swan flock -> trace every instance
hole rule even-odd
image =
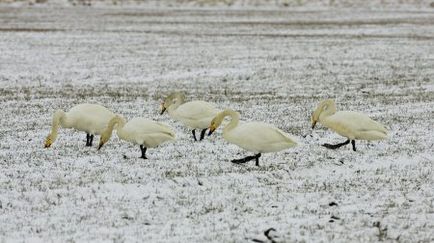
[[[249,122],[241,121],[239,113],[231,109],[218,110],[213,104],[203,101],[197,100],[185,102],[185,94],[179,92],[173,92],[165,98],[161,105],[161,116],[167,111],[170,117],[190,129],[195,142],[204,140],[207,130],[210,137],[224,121],[227,116],[230,120],[223,128],[222,135],[224,140],[252,153],[252,155],[239,159],[232,159],[231,163],[240,164],[255,160],[255,166],[259,166],[259,159],[263,153],[278,152],[292,147],[297,146],[297,139],[291,135],[270,124],[259,122]],[[53,115],[50,134],[45,139],[44,148],[50,148],[57,138],[59,128],[72,128],[86,133],[86,146],[92,146],[94,135],[100,135],[99,150],[109,141],[114,130],[120,139],[139,146],[141,153],[140,159],[147,159],[146,153],[148,148],[154,148],[165,142],[175,140],[176,136],[174,130],[166,124],[139,117],[133,118],[128,121],[123,117],[98,104],[80,104],[73,107],[68,111],[57,110]],[[311,126],[313,130],[318,123],[347,139],[343,142],[336,144],[321,144],[328,149],[335,149],[351,143],[353,151],[356,151],[355,140],[381,140],[387,138],[387,130],[385,126],[362,113],[351,111],[337,111],[334,100],[328,99],[319,103],[311,116]],[[198,140],[195,129],[200,129],[200,135]]]

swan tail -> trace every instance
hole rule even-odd
[[[291,147],[297,146],[299,143],[298,139],[291,135],[287,133],[282,131],[279,129],[275,130],[282,136],[283,136],[288,146]]]

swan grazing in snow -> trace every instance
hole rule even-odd
[[[288,134],[268,124],[260,122],[239,123],[239,113],[229,109],[217,114],[217,115],[211,122],[208,135],[210,135],[214,132],[216,128],[220,126],[224,118],[227,116],[231,117],[230,123],[223,128],[223,135],[224,139],[231,143],[235,144],[244,149],[256,153],[254,156],[250,156],[240,159],[235,159],[230,162],[239,164],[247,162],[254,159],[256,160],[256,166],[259,166],[259,159],[262,153],[275,152],[292,147],[297,145],[296,140]]]
[[[336,112],[336,107],[335,103],[332,99],[328,99],[321,102],[313,113],[311,118],[312,124],[312,128],[313,130],[317,122],[319,122],[326,127],[336,132],[340,135],[349,139],[345,142],[333,145],[331,144],[323,144],[324,147],[331,149],[336,149],[351,142],[353,150],[356,151],[355,140],[379,140],[387,138],[387,129],[381,124],[373,120],[366,115],[361,113],[349,111],[342,111]]]
[[[219,111],[211,104],[207,102],[203,101],[191,101],[184,104],[185,95],[180,92],[173,92],[166,98],[162,104],[162,108],[161,115],[167,110],[169,114],[172,118],[181,122],[186,126],[192,128],[192,132],[194,140],[197,141],[195,129],[202,129],[200,137],[200,141],[204,139],[206,131],[211,121],[216,115]]]
[[[130,142],[134,144],[140,145],[141,153],[141,157],[139,158],[147,159],[146,154],[147,148],[153,148],[161,144],[166,141],[173,140],[175,139],[175,134],[173,130],[168,126],[164,124],[157,122],[152,121],[144,118],[135,118],[131,119],[127,124],[125,119],[120,116],[116,116],[111,119],[105,131],[101,135],[98,150],[109,140],[116,125],[117,134],[120,139]]]
[[[73,128],[77,130],[86,132],[86,146],[92,146],[93,139],[95,135],[101,134],[106,127],[110,119],[111,119],[116,115],[106,108],[100,105],[94,104],[80,104],[73,107],[67,112],[61,110],[57,110],[53,115],[51,132],[47,137],[45,141],[45,148],[50,147],[55,141],[57,139],[59,126],[66,128]]]

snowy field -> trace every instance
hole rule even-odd
[[[12,8],[2,4],[0,12],[0,241],[45,241],[234,242],[321,242],[379,241],[434,242],[434,8],[407,10],[370,10],[311,8],[291,8],[267,10],[216,7],[199,9],[108,7],[77,8],[48,6]],[[190,131],[169,119],[167,114],[159,116],[159,104],[166,95],[175,90],[185,91],[188,100],[199,99],[215,103],[221,109],[229,107],[240,111],[243,120],[268,122],[297,137],[302,144],[296,148],[262,156],[260,168],[253,164],[233,165],[230,160],[251,154],[225,142],[221,135],[221,128],[204,142],[192,142]],[[148,151],[148,160],[139,159],[140,148],[121,141],[115,136],[99,151],[85,146],[85,133],[60,129],[59,138],[50,149],[43,149],[43,142],[50,129],[52,112],[60,108],[67,110],[74,105],[85,102],[100,103],[128,118],[142,116],[167,123],[176,129],[178,140]],[[390,135],[388,140],[377,142],[357,142],[357,153],[348,146],[333,151],[320,146],[323,142],[336,143],[346,140],[321,126],[312,132],[309,115],[323,98],[335,98],[339,110],[352,110],[365,112],[388,127]],[[273,227],[268,240],[263,232]]]

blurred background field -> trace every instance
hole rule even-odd
[[[308,241],[358,242],[377,241],[434,242],[433,117],[434,113],[434,10],[429,1],[158,1],[135,2],[69,1],[10,2],[2,0],[0,11],[0,241],[60,241],[235,242],[271,242],[263,232],[273,227],[272,239],[277,242]],[[221,138],[221,130],[201,143],[194,143],[188,130],[159,112],[160,101],[173,90],[184,90],[188,100],[200,99],[215,103],[221,109],[229,107],[241,112],[242,119],[268,122],[299,138],[301,145],[296,148],[261,156],[261,167],[232,165],[229,160],[247,155],[245,151],[227,143]],[[128,118],[142,116],[169,124],[177,130],[178,141],[148,151],[148,161],[138,159],[139,149],[114,137],[101,151],[83,146],[86,134],[62,129],[57,140],[51,149],[43,149],[43,140],[49,131],[52,113],[57,109],[66,109],[83,102],[99,103]],[[387,126],[391,133],[388,140],[376,142],[359,142],[357,153],[346,147],[334,151],[325,149],[319,144],[341,142],[341,137],[321,127],[312,132],[309,116],[321,99],[336,98],[338,109],[364,112]]]

